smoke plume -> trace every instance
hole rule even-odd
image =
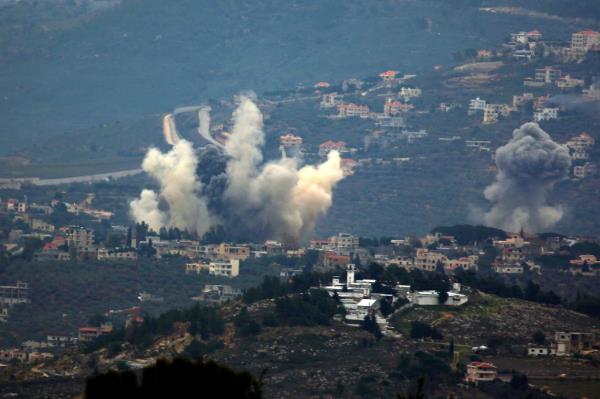
[[[143,164],[144,170],[156,179],[160,186],[159,194],[144,189],[140,198],[131,202],[131,215],[137,221],[145,220],[154,230],[156,226],[187,228],[201,235],[219,223],[228,232],[237,237],[270,238],[293,241],[306,237],[315,227],[319,217],[326,213],[332,202],[333,187],[344,177],[338,152],[331,152],[325,162],[315,166],[309,165],[301,167],[299,158],[282,157],[276,160],[264,162],[262,148],[265,142],[262,113],[251,98],[242,95],[238,100],[239,104],[233,115],[233,127],[230,137],[224,146],[210,144],[194,152],[189,142],[181,139],[166,155],[155,149],[149,151]],[[209,109],[204,108],[199,111],[199,133],[204,137],[209,136]],[[168,208],[168,212],[159,210],[159,202]],[[189,207],[195,211],[182,212]],[[190,223],[195,223],[194,230]]]
[[[155,179],[160,187],[159,193],[147,189],[143,190],[139,199],[133,200],[130,204],[131,214],[136,221],[145,221],[153,230],[157,231],[162,227],[176,227],[182,230],[194,231],[201,235],[208,231],[213,222],[204,198],[200,195],[201,191],[201,184],[196,175],[197,159],[191,143],[185,140],[179,140],[166,155],[154,148],[149,150],[142,164],[143,170]],[[160,207],[164,204],[164,209]]]
[[[485,197],[494,204],[491,210],[484,216],[486,224],[514,232],[522,228],[532,232],[552,226],[562,218],[563,212],[561,206],[551,206],[546,203],[546,196],[556,183],[568,177],[571,164],[569,153],[566,147],[553,141],[551,137],[535,123],[526,123],[514,131],[511,140],[496,151],[496,165],[498,170],[495,182],[486,188],[484,192]]]

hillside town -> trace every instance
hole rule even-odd
[[[354,364],[343,362],[334,389],[323,377],[318,387],[341,392],[347,384],[363,381],[369,368],[377,369],[365,386],[383,377],[413,379],[429,365],[462,393],[483,392],[496,382],[517,390],[535,389],[541,399],[555,396],[548,382],[598,381],[600,356],[600,293],[600,237],[552,231],[554,224],[533,231],[485,226],[480,216],[475,224],[431,225],[430,202],[417,203],[424,212],[416,216],[427,234],[380,234],[376,220],[369,227],[376,235],[323,227],[300,237],[247,235],[242,238],[213,225],[206,234],[170,227],[156,228],[132,219],[128,175],[123,183],[112,178],[69,184],[42,184],[38,178],[0,178],[0,284],[0,365],[14,379],[82,379],[89,370],[139,370],[164,357],[214,358],[241,367],[275,366],[269,382],[284,385],[285,373],[308,373],[296,354],[327,358],[330,350],[350,353]],[[338,83],[322,81],[297,91],[271,93],[258,100],[267,120],[276,114],[278,104],[304,104],[313,122],[326,126],[315,135],[295,124],[277,124],[267,137],[269,152],[282,154],[282,162],[325,162],[333,151],[340,155],[341,178],[389,184],[390,170],[407,170],[426,191],[434,182],[427,173],[445,173],[444,155],[452,149],[461,163],[475,158],[478,172],[488,177],[497,172],[496,151],[505,141],[498,131],[532,121],[555,135],[558,146],[568,154],[568,195],[583,187],[597,195],[589,185],[598,177],[598,131],[571,123],[600,101],[600,81],[584,74],[582,63],[600,60],[600,33],[586,28],[560,40],[547,40],[540,30],[511,33],[494,48],[467,49],[455,56],[458,66],[433,65],[435,80],[391,68],[366,79],[350,78]],[[340,193],[354,214],[368,213],[360,206],[407,192],[369,191],[363,183]],[[384,357],[390,353],[407,355],[392,366],[393,372],[362,366],[360,356]],[[222,148],[231,136],[230,120],[219,120],[206,129],[213,145]],[[55,293],[51,274],[69,274],[80,286]],[[461,200],[459,195],[471,189],[462,183],[447,192],[448,215]],[[100,291],[110,299],[96,300],[93,293]],[[370,198],[365,203],[351,202],[360,195]],[[502,94],[495,88],[511,80]],[[430,120],[445,120],[443,130]],[[319,342],[312,348],[301,340]],[[352,226],[352,216],[340,221]],[[455,122],[465,118],[468,128]],[[231,218],[241,225],[240,215]],[[166,119],[175,126],[174,115]]]

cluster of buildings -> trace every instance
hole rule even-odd
[[[582,179],[590,175],[595,174],[597,169],[595,164],[589,161],[589,152],[595,144],[595,139],[586,132],[583,132],[578,135],[571,138],[566,144],[570,151],[572,162],[573,160],[573,167],[572,172],[574,177],[577,178]]]
[[[594,333],[574,332],[560,331],[555,333],[553,339],[543,344],[539,344],[529,343],[527,350],[528,356],[538,357],[539,356],[566,356],[585,355],[597,351],[598,340]]]

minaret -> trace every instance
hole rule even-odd
[[[347,278],[346,282],[347,286],[354,284],[355,280],[355,265],[353,264],[348,264],[347,269]]]

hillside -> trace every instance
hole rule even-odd
[[[444,333],[443,341],[415,340],[400,328],[402,334],[378,340],[362,329],[333,322],[320,326],[266,326],[265,315],[272,311],[274,306],[271,300],[256,302],[248,307],[249,318],[264,326],[256,333],[243,333],[236,319],[242,305],[238,302],[229,303],[222,308],[225,327],[222,335],[212,338],[223,341],[224,348],[210,347],[210,342],[202,350],[209,358],[239,370],[247,370],[258,376],[266,370],[264,381],[266,397],[274,398],[295,397],[320,397],[325,394],[335,397],[390,397],[408,388],[406,378],[424,367],[429,370],[427,391],[434,397],[451,392],[465,398],[480,398],[491,397],[475,390],[461,388],[447,367],[443,355],[449,339],[454,338],[456,348],[461,354],[461,362],[468,362],[471,346],[476,342],[488,339],[488,335],[472,336],[472,332],[481,331],[483,324],[493,329],[488,319],[507,315],[501,308],[521,317],[507,317],[502,320],[502,326],[496,325],[495,335],[511,342],[511,334],[520,337],[518,341],[527,342],[529,332],[541,327],[546,334],[569,327],[571,331],[598,328],[597,321],[570,311],[553,309],[533,303],[498,298],[490,295],[475,294],[474,302],[455,312],[445,309],[416,307],[410,314],[420,314],[419,319],[429,321],[443,319],[448,321],[431,323]],[[187,351],[194,338],[188,327],[180,323],[171,333],[160,336],[147,349],[139,350],[125,343],[120,351],[102,349],[90,355],[68,354],[54,362],[41,365],[36,368],[56,376],[70,374],[70,370],[77,370],[69,389],[73,392],[81,381],[78,376],[87,372],[89,364],[102,369],[126,365],[148,364],[157,358],[170,358]],[[513,356],[518,356],[507,369],[518,369],[529,364],[519,351],[497,355],[493,361],[500,362]],[[412,354],[419,351],[425,351],[439,354],[428,358],[429,364],[419,366],[417,361]],[[546,370],[550,374],[574,362],[569,360],[560,360]],[[395,317],[398,321],[409,322],[414,318],[408,314],[398,313]],[[593,373],[595,369],[587,363],[580,363],[579,371]],[[544,314],[542,325],[528,323],[539,314]],[[35,380],[36,374],[24,373],[22,378]],[[448,313],[458,314],[455,320],[449,320]]]
[[[359,1],[285,1],[263,0],[259,2],[232,0],[213,2],[188,0],[169,3],[157,0],[136,0],[89,14],[81,11],[59,10],[29,2],[16,3],[4,9],[0,17],[7,40],[0,41],[0,88],[4,99],[0,112],[6,134],[0,135],[0,147],[5,155],[42,138],[52,137],[77,129],[95,127],[102,123],[139,120],[145,115],[164,112],[176,106],[198,103],[244,90],[265,91],[312,84],[320,80],[341,80],[350,76],[369,76],[391,67],[417,72],[452,62],[451,53],[470,47],[484,47],[503,38],[507,31],[551,27],[556,35],[566,34],[571,27],[560,22],[503,14],[483,13],[474,7],[464,7],[433,1],[404,1],[367,3]]]

